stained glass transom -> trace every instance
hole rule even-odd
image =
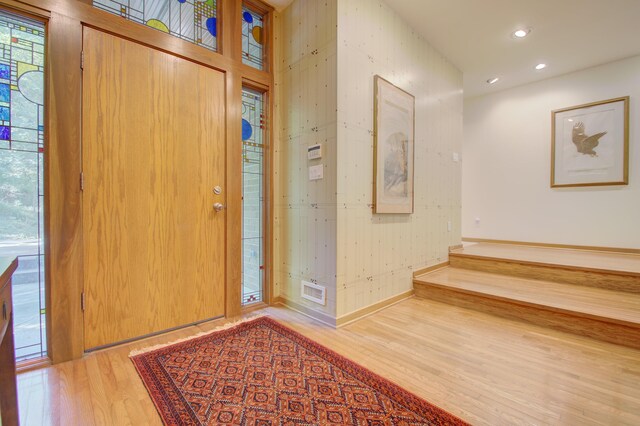
[[[153,28],[212,50],[217,51],[217,30],[218,26],[217,17],[216,0],[93,0],[94,6],[101,9],[123,17],[129,20],[146,25]]]
[[[45,82],[44,76],[45,58],[45,28],[43,23],[0,11],[0,257],[18,257],[19,265],[13,276],[14,332],[16,358],[20,360],[46,356],[44,261],[44,116]]]
[[[254,67],[261,70],[263,69],[263,49],[264,39],[263,16],[243,6],[242,27],[242,57],[243,63]]]
[[[242,303],[247,304],[262,301],[263,295],[264,258],[263,254],[264,240],[263,214],[264,208],[264,133],[265,126],[264,103],[264,94],[243,87],[242,100],[242,128],[243,162],[243,231],[242,239],[243,247],[242,290]]]

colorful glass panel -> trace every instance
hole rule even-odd
[[[243,63],[251,66],[260,70],[263,70],[263,49],[264,41],[263,16],[243,6],[242,25],[242,57]]]
[[[263,254],[264,240],[263,221],[264,199],[264,134],[265,125],[264,102],[264,94],[243,87],[242,100],[243,185],[243,230],[242,241],[243,245],[242,294],[242,303],[247,304],[262,301],[263,294],[264,258]]]
[[[13,277],[14,331],[17,360],[46,356],[44,280],[44,102],[45,28],[43,23],[0,11],[0,257],[19,257],[19,266]]]
[[[98,8],[123,17],[134,22],[140,23],[214,51],[217,51],[217,32],[218,28],[216,0],[93,0],[93,5]]]

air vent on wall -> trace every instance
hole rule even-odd
[[[324,305],[326,304],[326,288],[323,286],[321,286],[307,281],[301,280],[301,294],[302,298],[306,299],[319,304]]]

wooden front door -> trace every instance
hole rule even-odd
[[[83,42],[84,59],[83,80],[83,153],[84,327],[85,350],[224,315],[225,269],[225,211],[215,212],[213,203],[224,204],[225,154],[225,98],[224,73],[91,28],[85,28]],[[217,195],[212,191],[217,185],[223,188],[222,194]]]

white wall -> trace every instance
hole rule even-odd
[[[464,101],[463,183],[462,236],[466,237],[563,244],[627,248],[640,248],[640,162],[638,104],[640,97],[640,56]],[[630,177],[628,186],[550,189],[551,114],[552,110],[621,96],[630,96]],[[480,224],[475,224],[475,218],[480,218]]]
[[[412,271],[448,260],[448,247],[460,243],[461,165],[452,161],[452,152],[460,152],[462,141],[462,74],[410,27],[383,0],[339,0],[338,5],[337,196],[337,313],[339,317],[412,289]],[[376,73],[415,96],[415,211],[412,215],[372,213],[373,165],[373,81]],[[453,223],[451,232],[447,231],[447,221]]]

